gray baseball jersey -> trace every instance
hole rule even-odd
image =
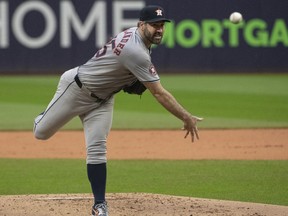
[[[103,99],[110,96],[116,92],[120,91],[123,87],[132,83],[137,79],[143,82],[151,82],[158,81],[159,77],[152,63],[151,62],[150,51],[144,44],[136,27],[125,30],[126,31],[120,33],[95,54],[88,62],[78,68],[78,75],[81,81],[88,89],[99,97]]]

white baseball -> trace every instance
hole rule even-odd
[[[236,24],[242,21],[243,19],[242,14],[238,12],[233,12],[230,16],[230,21],[235,24]]]

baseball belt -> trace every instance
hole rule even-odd
[[[105,101],[105,100],[100,98],[84,86],[80,80],[78,76],[78,73],[74,78],[75,81],[79,88],[86,92],[86,93],[97,100],[95,101],[101,103]]]

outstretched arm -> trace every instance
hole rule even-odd
[[[183,129],[187,131],[186,132],[185,138],[190,134],[191,134],[192,142],[194,142],[195,135],[198,140],[199,138],[197,126],[197,122],[202,120],[203,119],[192,115],[181,106],[174,97],[174,96],[165,89],[163,87],[159,81],[155,82],[145,82],[143,83],[146,87],[162,106],[168,110],[171,113],[178,118],[183,121],[184,125]]]

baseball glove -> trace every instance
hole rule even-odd
[[[132,94],[142,95],[143,93],[146,89],[146,87],[138,80],[137,79],[134,83],[128,86],[125,86],[123,89],[123,91],[127,93]]]

